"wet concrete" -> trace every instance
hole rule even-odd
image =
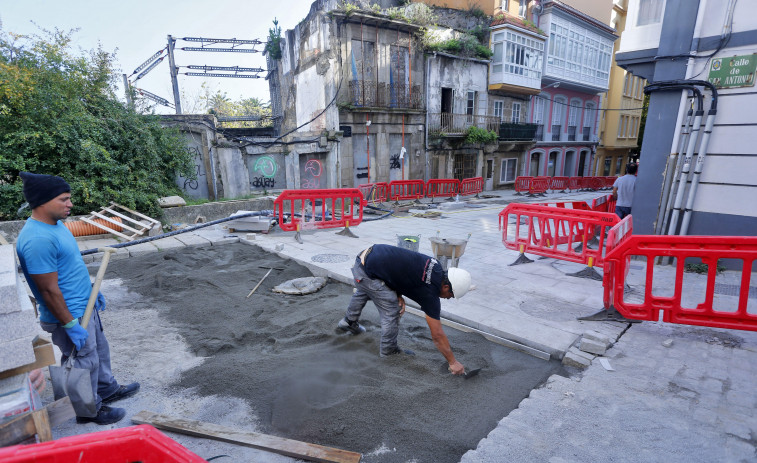
[[[408,314],[401,320],[400,346],[415,351],[417,356],[378,357],[380,326],[376,309],[369,302],[361,320],[368,332],[358,336],[339,334],[334,329],[353,293],[350,286],[332,281],[317,293],[301,296],[272,293],[272,287],[292,278],[310,276],[310,272],[300,265],[248,245],[232,244],[207,248],[186,248],[112,262],[108,276],[121,279],[128,290],[141,294],[175,328],[193,354],[205,358],[201,364],[187,370],[168,387],[177,394],[213,395],[244,400],[254,412],[258,431],[363,453],[365,462],[456,462],[483,438],[536,387],[561,368],[558,362],[547,362],[490,342],[477,335],[445,329],[457,356],[468,369],[484,368],[479,376],[466,380],[444,372],[444,360],[433,345],[425,320]],[[283,268],[273,271],[250,298],[245,298],[270,267]]]

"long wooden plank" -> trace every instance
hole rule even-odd
[[[113,234],[119,236],[128,240],[132,240],[133,237],[126,235],[109,228],[106,226],[98,223],[86,217],[81,217],[81,220],[101,229]]]
[[[132,421],[137,424],[149,424],[159,429],[200,437],[213,439],[246,446],[283,455],[315,462],[332,463],[356,463],[360,462],[362,455],[359,453],[268,435],[252,432],[239,431],[235,429],[210,423],[183,419],[178,419],[148,411],[141,411],[132,417]]]

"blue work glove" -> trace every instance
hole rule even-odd
[[[76,347],[77,350],[81,350],[84,346],[87,338],[88,338],[88,332],[79,324],[77,318],[70,322],[74,324],[69,327],[64,326],[66,333],[72,342]]]
[[[106,300],[104,296],[101,292],[98,292],[97,299],[96,299],[94,308],[99,312],[105,311],[106,307]]]

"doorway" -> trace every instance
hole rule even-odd
[[[575,151],[567,151],[565,157],[565,163],[564,168],[563,175],[568,176],[574,176],[575,172]]]
[[[530,176],[540,176],[540,161],[542,153],[535,152],[531,154],[529,173]]]
[[[494,159],[487,159],[486,162],[484,190],[489,191],[493,190],[494,163]]]
[[[557,162],[559,154],[559,151],[553,151],[549,153],[547,176],[554,178],[557,167]]]
[[[577,176],[584,176],[584,174],[586,163],[586,156],[587,152],[585,151],[581,151],[579,158],[579,162]]]
[[[441,88],[441,105],[440,124],[442,128],[442,131],[448,131],[452,126],[453,100],[453,89],[449,88]]]

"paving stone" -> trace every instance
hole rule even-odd
[[[580,341],[579,349],[586,352],[598,355],[603,355],[606,351],[609,343],[605,343],[599,342],[595,340],[582,338],[581,343]]]
[[[588,330],[583,333],[582,339],[586,339],[594,341],[609,346],[612,342],[609,336],[594,330]]]
[[[237,236],[218,236],[220,237],[213,236],[208,238],[213,246],[218,245],[230,244],[239,242],[240,238]]]
[[[141,243],[130,246],[126,248],[128,250],[130,257],[136,257],[153,253],[158,251],[158,249],[151,241],[146,243]]]
[[[174,237],[168,237],[164,238],[150,242],[155,246],[160,251],[164,251],[178,248],[186,246],[180,241]]]
[[[178,240],[183,243],[187,246],[204,247],[208,247],[213,244],[207,239],[191,233],[184,233],[173,236]]]
[[[575,367],[580,368],[586,368],[590,366],[592,362],[588,359],[578,354],[573,351],[568,351],[563,358],[562,363],[563,365]]]

